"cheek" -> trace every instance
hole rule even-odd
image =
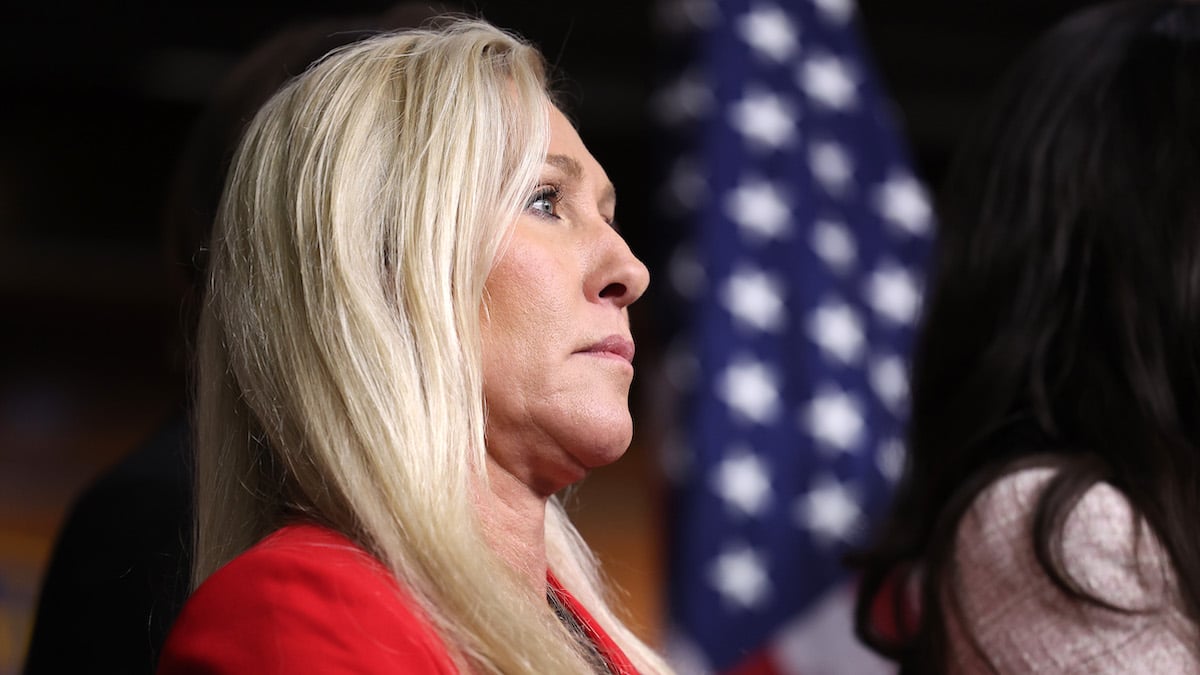
[[[485,392],[490,408],[513,403],[505,398],[519,398],[523,383],[539,370],[535,358],[546,347],[539,343],[539,337],[547,334],[542,313],[537,310],[542,304],[535,277],[526,274],[523,267],[513,265],[511,260],[505,259],[495,267],[486,284],[485,306],[481,318],[481,334],[483,355]]]
[[[565,281],[568,276],[552,257],[533,255],[531,251],[518,254],[511,252],[496,265],[486,285],[487,311],[484,320],[485,347],[488,341],[496,348],[508,350],[514,356],[518,353],[548,356],[545,352],[556,339],[562,339],[570,323],[569,293]]]

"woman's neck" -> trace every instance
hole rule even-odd
[[[527,582],[530,590],[540,598],[545,596],[547,563],[545,540],[545,513],[548,498],[538,494],[513,475],[488,457],[489,489],[483,490],[480,496],[480,514],[488,542],[495,552],[518,573],[519,577]]]

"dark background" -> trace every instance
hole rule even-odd
[[[11,672],[21,655],[39,575],[62,513],[78,489],[152,430],[171,409],[181,388],[170,339],[180,324],[160,235],[164,192],[187,131],[215,85],[249,48],[288,22],[331,15],[378,12],[392,4],[378,1],[164,2],[27,2],[0,8],[0,348],[0,674]],[[618,216],[634,248],[656,271],[663,249],[650,216],[652,132],[646,102],[654,80],[655,45],[650,4],[599,0],[506,2],[478,0],[476,12],[535,41],[573,84],[566,89],[582,135],[622,194]],[[935,187],[964,125],[1005,66],[1038,32],[1082,2],[1023,0],[945,2],[872,0],[859,3],[860,24],[879,75],[893,98],[922,177]]]
[[[246,50],[287,22],[332,14],[371,13],[391,5],[381,1],[188,2],[83,3],[28,2],[5,10],[0,56],[0,290],[5,345],[0,358],[4,374],[50,352],[59,365],[94,365],[118,356],[150,357],[159,342],[140,314],[167,301],[169,289],[161,282],[160,216],[165,187],[186,132],[213,87]],[[893,97],[923,177],[935,185],[964,123],[1005,64],[1039,30],[1079,2],[1027,0],[941,2],[876,0],[860,3],[861,24],[881,77]],[[537,42],[574,84],[567,89],[584,138],[620,188],[622,205],[620,217],[636,249],[654,258],[653,224],[646,222],[652,178],[645,172],[654,142],[648,127],[646,99],[653,82],[654,44],[649,4],[593,0],[574,2],[477,0],[473,6],[486,17]]]

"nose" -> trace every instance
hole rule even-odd
[[[596,270],[589,284],[588,293],[593,300],[604,303],[610,303],[620,308],[625,308],[643,295],[649,284],[649,272],[645,265],[634,255],[625,240],[611,227],[605,226],[602,247],[603,253],[598,257]]]

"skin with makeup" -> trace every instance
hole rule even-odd
[[[608,603],[594,558],[564,513],[557,494],[595,469],[620,459],[633,437],[628,398],[635,367],[628,308],[646,291],[650,276],[615,227],[616,191],[547,89],[542,58],[531,46],[483,22],[454,20],[435,28],[376,36],[330,55],[277,94],[250,124],[236,156],[212,244],[211,283],[198,337],[198,530],[196,588],[169,636],[159,672],[667,673],[670,667],[626,627]]]
[[[627,307],[645,292],[650,275],[614,228],[615,191],[599,163],[591,155],[572,126],[558,108],[550,108],[550,149],[535,193],[513,226],[485,286],[483,329],[484,392],[488,410],[488,467],[494,508],[484,510],[508,522],[495,524],[497,532],[525,532],[530,548],[518,564],[539,588],[546,568],[542,534],[546,500],[593,469],[621,458],[633,436],[627,398],[633,375],[634,343],[631,339]]]

